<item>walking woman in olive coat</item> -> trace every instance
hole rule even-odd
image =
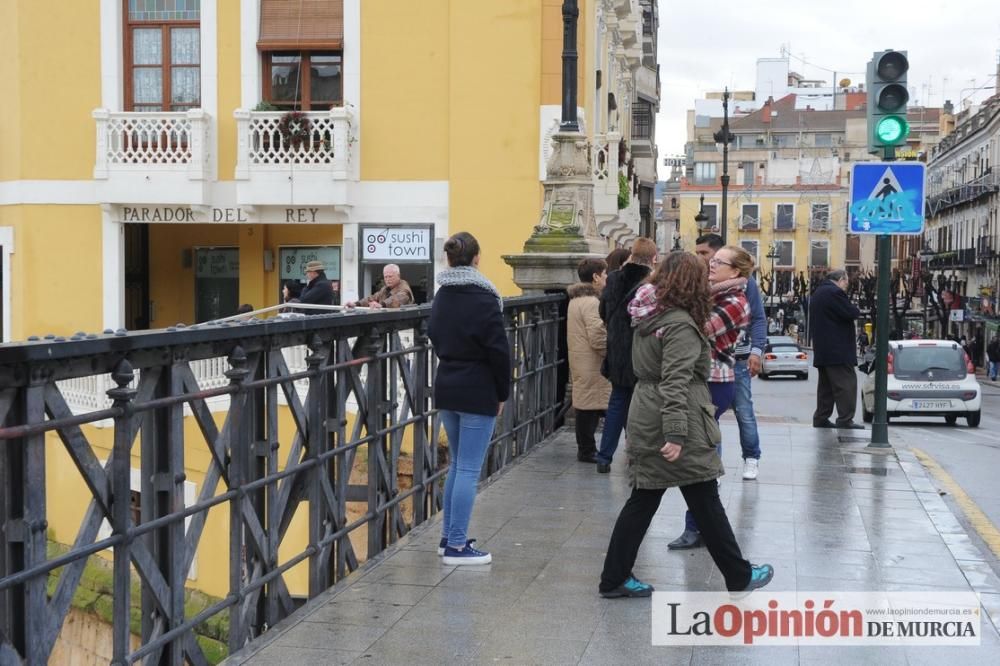
[[[723,474],[723,466],[715,447],[722,440],[708,384],[711,363],[710,346],[704,331],[711,311],[711,298],[704,262],[693,254],[674,251],[663,261],[650,279],[659,308],[633,312],[634,334],[632,360],[637,381],[629,412],[626,450],[630,483],[633,489],[615,524],[598,589],[603,597],[650,597],[654,587],[635,578],[632,571],[642,540],[667,488],[678,487],[701,529],[705,544],[731,592],[747,592],[766,585],[774,575],[771,565],[754,566],[743,557],[719,497],[716,480]]]

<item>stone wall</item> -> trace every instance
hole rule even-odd
[[[112,626],[104,622],[95,615],[71,607],[49,660],[49,664],[63,664],[69,666],[110,663],[113,655],[113,639]],[[132,635],[131,650],[136,650],[140,645],[139,637]]]

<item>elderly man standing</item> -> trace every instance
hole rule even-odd
[[[332,284],[325,274],[325,265],[319,261],[311,261],[306,264],[304,271],[308,283],[302,290],[298,299],[300,303],[318,305],[333,305],[334,295]],[[325,314],[320,310],[305,310],[306,314]]]
[[[348,304],[348,307],[357,306],[375,308],[396,308],[414,303],[414,299],[412,291],[408,283],[401,279],[399,265],[389,264],[383,268],[384,287],[365,298]]]
[[[813,365],[818,369],[817,407],[813,417],[813,428],[828,428],[863,429],[863,426],[854,422],[856,407],[857,389],[855,337],[855,320],[862,314],[847,296],[848,276],[844,270],[834,270],[829,272],[811,297],[809,312],[813,344]],[[836,425],[829,420],[835,405],[837,410]]]

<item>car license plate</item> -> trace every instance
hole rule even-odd
[[[950,400],[912,400],[912,409],[917,410],[932,410],[949,409],[953,406]]]

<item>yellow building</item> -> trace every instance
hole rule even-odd
[[[320,259],[344,303],[374,290],[386,263],[397,263],[421,302],[431,297],[445,239],[459,229],[473,233],[483,246],[482,270],[507,294],[517,293],[502,255],[520,252],[539,216],[546,154],[561,111],[562,0],[420,0],[106,0],[52,4],[30,0],[0,2],[0,82],[8,97],[0,122],[0,240],[3,341],[106,330],[158,328],[231,316],[243,302],[257,308],[277,304],[284,280],[302,280],[305,262]],[[609,137],[630,139],[637,120],[649,154],[655,148],[651,119],[633,111],[634,99],[647,115],[655,113],[655,56],[643,58],[643,10],[656,11],[648,0],[581,0],[578,33],[579,114],[594,144],[609,145]],[[47,466],[51,487],[80,490],[54,499],[52,528],[60,540],[72,539],[87,492],[67,459]],[[628,210],[607,210],[603,221],[616,241],[638,232],[639,197],[632,191]],[[199,558],[196,584],[212,594],[226,593],[225,558]],[[618,163],[595,174],[595,201],[618,200]],[[81,411],[104,403],[106,385],[75,387]],[[196,495],[206,462],[190,451],[187,494]],[[99,456],[110,450],[110,429],[87,428]],[[205,532],[226,534],[224,515]]]

